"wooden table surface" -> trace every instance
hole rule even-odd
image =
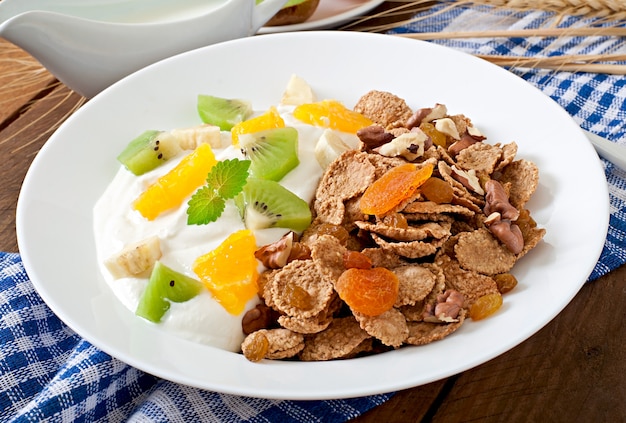
[[[358,423],[373,422],[617,422],[626,422],[626,326],[623,322],[626,309],[626,265],[592,283],[586,284],[563,312],[536,334],[518,346],[498,357],[473,369],[446,379],[397,393],[391,400],[356,419]],[[0,208],[0,251],[18,251],[15,228],[16,203],[24,176],[34,156],[59,124],[87,101],[58,82],[27,54],[0,38],[0,147],[5,155],[5,165],[0,168]]]

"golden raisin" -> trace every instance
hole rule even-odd
[[[398,296],[399,283],[398,279],[394,273],[387,269],[382,267],[376,267],[369,269],[364,269],[350,268],[343,272],[336,283],[336,289],[341,299],[351,308],[353,312],[358,312],[370,316],[377,316],[392,308]]]
[[[420,191],[427,200],[440,204],[447,204],[451,203],[454,197],[454,193],[452,187],[448,183],[441,179],[435,177],[431,177],[420,187]]]
[[[249,360],[253,362],[257,362],[261,360],[265,357],[269,350],[269,342],[264,333],[256,332],[249,337],[249,342],[246,343],[245,348],[242,348],[245,357]]]
[[[525,240],[529,238],[531,231],[538,225],[531,216],[529,211],[525,209],[522,209],[518,218],[515,222],[519,227]]]
[[[501,273],[503,274],[498,274],[493,277],[497,285],[499,292],[503,294],[508,292],[515,288],[518,282],[514,275],[510,273]]]
[[[408,223],[405,216],[399,213],[393,213],[388,215],[383,218],[383,223],[387,225],[395,228],[404,229],[408,229]]]
[[[330,235],[336,237],[344,246],[350,236],[348,231],[344,227],[328,223],[322,223],[315,228],[315,231],[318,236],[326,235]]]
[[[447,136],[443,133],[437,130],[433,124],[425,122],[422,122],[419,127],[426,135],[428,135],[435,145],[440,146],[444,148],[448,148],[447,140]]]
[[[383,216],[404,201],[412,197],[420,186],[432,175],[433,167],[430,163],[422,167],[418,168],[413,164],[407,163],[402,165],[395,167],[388,171],[371,185],[366,190],[360,200],[360,209],[365,214]]]
[[[495,313],[502,306],[503,302],[502,297],[500,293],[493,293],[491,294],[487,294],[483,296],[478,298],[471,306],[469,311],[469,315],[472,320],[480,320],[485,318]]]
[[[351,268],[368,269],[372,268],[372,262],[370,258],[366,255],[360,252],[356,251],[346,251],[343,257],[344,267],[347,269]]]
[[[285,288],[285,293],[288,303],[292,306],[298,309],[303,310],[310,310],[313,306],[314,302],[312,297],[307,290],[296,284],[290,283]]]

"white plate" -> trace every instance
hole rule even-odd
[[[608,224],[608,191],[600,161],[586,138],[567,113],[549,98],[513,74],[472,56],[432,44],[385,35],[344,32],[314,32],[271,34],[238,40],[182,54],[139,71],[101,93],[72,115],[41,149],[25,178],[17,209],[17,233],[24,264],[38,292],[54,312],[76,332],[107,353],[152,374],[184,384],[227,393],[271,398],[320,399],[361,396],[411,387],[444,378],[486,362],[529,338],[562,310],[576,294],[592,270],[602,249]],[[200,123],[195,110],[197,93],[250,99],[258,111],[277,103],[290,76],[295,73],[307,80],[321,98],[338,98],[351,107],[361,95],[371,89],[386,90],[406,98],[412,107],[428,107],[438,102],[446,104],[451,113],[465,113],[494,142],[518,142],[519,156],[536,162],[541,172],[539,187],[529,205],[538,224],[548,230],[544,241],[514,268],[520,285],[505,297],[504,307],[494,317],[478,322],[470,321],[452,336],[426,346],[406,348],[374,356],[342,361],[307,363],[278,361],[250,364],[243,356],[181,340],[151,327],[118,303],[98,271],[92,231],[92,207],[119,167],[115,158],[128,141],[146,128],[178,128]]]
[[[260,29],[257,33],[270,33],[318,29],[326,29],[335,27],[350,20],[368,12],[384,2],[384,0],[321,0],[314,14],[306,21],[299,24],[276,26],[267,26]]]

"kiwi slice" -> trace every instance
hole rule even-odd
[[[245,100],[235,99],[229,99],[208,95],[199,94],[197,101],[197,110],[202,121],[207,124],[211,124],[219,127],[223,131],[227,131],[231,130],[233,126],[247,119],[253,112],[251,104]]]
[[[140,175],[156,168],[171,158],[179,154],[182,150],[177,139],[172,135],[166,132],[155,130],[147,130],[131,141],[116,159],[135,175]]]
[[[264,130],[252,133],[243,134],[239,135],[239,143],[242,154],[251,161],[249,170],[252,176],[268,180],[278,181],[299,164],[298,153],[298,133],[296,129],[291,127],[283,127]]]
[[[240,198],[235,200],[247,228],[252,230],[277,227],[290,229],[300,233],[310,225],[312,216],[308,203],[275,181],[251,177],[249,177]]]
[[[153,269],[147,285],[140,299],[135,314],[148,320],[156,323],[160,322],[165,313],[170,309],[170,302],[182,302],[187,301],[199,294],[203,286],[201,282],[176,271],[157,261]]]

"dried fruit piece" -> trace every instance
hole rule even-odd
[[[469,313],[471,320],[480,320],[485,318],[495,313],[502,306],[503,302],[501,294],[497,293],[491,293],[480,297],[471,305]]]
[[[335,288],[342,300],[346,302],[354,312],[358,312],[370,316],[377,316],[392,308],[398,296],[399,284],[397,276],[387,268],[379,267],[369,269],[365,269],[351,268],[342,273],[336,283]]]
[[[451,203],[454,197],[454,193],[452,187],[448,183],[441,179],[435,177],[431,177],[420,187],[420,191],[428,200],[438,204],[447,204]]]
[[[507,293],[516,287],[518,282],[514,275],[510,273],[501,273],[503,274],[498,274],[493,277],[497,285],[498,289],[501,294]]]
[[[298,285],[294,283],[290,283],[285,288],[285,295],[290,306],[294,307],[301,310],[311,310],[314,305],[314,300],[307,290]]]
[[[446,148],[448,147],[447,140],[447,136],[443,133],[437,130],[433,124],[425,122],[422,122],[419,127],[425,134],[429,136],[433,143],[434,144],[441,147]]]
[[[194,192],[199,186],[203,185],[208,174],[217,161],[209,144],[201,144],[197,149],[182,159],[180,163],[150,186],[134,201],[133,208],[138,211],[148,220],[153,220],[162,213],[173,208],[180,206],[186,198]]]
[[[307,233],[307,238],[312,238],[318,236],[328,235],[332,236],[336,238],[340,241],[342,245],[345,245],[350,237],[349,232],[342,226],[336,225],[329,223],[324,222],[315,226],[311,228],[311,231]]]
[[[370,269],[372,266],[372,261],[366,254],[356,251],[346,251],[343,256],[343,262],[346,269],[352,268],[365,269]]]
[[[266,356],[269,351],[269,341],[266,336],[264,331],[257,331],[252,334],[246,339],[246,343],[242,345],[242,351],[244,355],[249,361],[254,362],[258,362],[262,360]]]
[[[399,213],[393,213],[388,215],[383,218],[383,224],[396,228],[403,229],[408,229],[408,224],[407,220],[405,216]]]
[[[238,315],[243,311],[247,302],[257,294],[258,264],[254,254],[257,248],[254,234],[249,230],[240,230],[233,233],[214,250],[196,259],[193,265],[193,270],[221,305],[231,314]]]
[[[412,197],[420,186],[432,175],[433,169],[433,165],[429,163],[419,169],[415,164],[407,163],[402,165],[395,167],[388,171],[371,185],[364,193],[360,201],[360,209],[364,214],[375,215],[383,215],[387,213],[404,201]]]
[[[239,145],[239,135],[247,133],[252,133],[264,130],[285,127],[284,121],[275,107],[271,107],[268,111],[263,114],[239,123],[232,127],[231,134],[234,145]]]
[[[348,109],[341,103],[335,100],[324,100],[320,102],[303,104],[294,109],[293,116],[307,124],[334,129],[349,133],[355,133],[360,129],[364,128],[373,124],[372,121],[361,114]]]

